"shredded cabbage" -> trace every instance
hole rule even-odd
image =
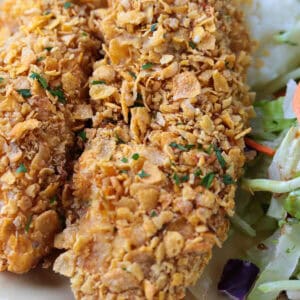
[[[266,191],[274,193],[287,193],[300,188],[300,177],[287,181],[283,181],[264,179],[243,179],[242,182],[242,186],[247,189],[251,191]]]
[[[300,280],[284,280],[280,281],[269,282],[262,284],[257,288],[264,293],[276,292],[279,293],[280,291],[287,290],[300,290]]]
[[[285,224],[283,228],[277,231],[278,232],[262,244],[266,247],[266,250],[253,249],[247,253],[258,266],[263,269],[252,291],[248,296],[248,300],[275,300],[278,294],[278,290],[271,290],[266,293],[261,291],[259,288],[261,284],[268,282],[287,280],[290,278],[297,266],[300,255],[300,224],[291,224],[293,225]]]
[[[286,95],[284,98],[283,106],[284,118],[289,119],[295,119],[296,117],[295,113],[293,110],[293,99],[297,88],[297,84],[295,80],[289,80],[287,87]]]
[[[283,130],[287,130],[295,123],[295,119],[286,119],[284,116],[284,108],[283,106],[285,98],[281,97],[276,100],[271,101],[269,100],[257,101],[253,104],[258,118],[253,119],[251,123],[252,131],[251,135],[256,139],[265,140],[272,140],[278,136]]]

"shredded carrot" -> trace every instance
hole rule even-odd
[[[257,151],[265,154],[270,156],[274,156],[276,152],[275,150],[267,146],[260,144],[253,140],[249,138],[245,138],[245,141],[246,145],[252,148]]]
[[[293,99],[293,111],[294,111],[298,121],[300,124],[300,83],[299,83],[295,92]]]

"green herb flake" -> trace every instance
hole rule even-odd
[[[72,3],[70,2],[66,2],[65,1],[64,6],[65,9],[69,9],[72,5]]]
[[[226,162],[224,158],[221,153],[221,150],[215,145],[213,145],[213,148],[216,155],[217,159],[219,163],[223,169],[226,168]]]
[[[193,49],[197,48],[196,47],[196,44],[192,41],[189,41],[189,46]]]
[[[211,145],[206,149],[204,149],[204,152],[210,155],[211,154],[213,149],[213,145]]]
[[[147,63],[143,65],[142,64],[142,69],[145,70],[151,69],[153,66],[153,64],[151,63]]]
[[[182,151],[188,151],[194,148],[196,146],[192,144],[190,144],[184,145],[176,143],[177,142],[171,142],[169,145],[171,148],[178,149]]]
[[[37,62],[40,62],[44,60],[46,58],[44,57],[39,57],[38,59],[37,57]]]
[[[32,221],[33,215],[30,215],[25,226],[25,232],[28,233],[29,232]]]
[[[81,34],[83,37],[87,37],[88,35],[89,34],[83,31]]]
[[[159,24],[155,23],[151,25],[150,30],[152,32],[156,31],[157,27],[157,25]]]
[[[141,178],[145,178],[151,176],[148,174],[143,170],[142,169],[140,173],[138,173],[139,178],[140,177]]]
[[[27,169],[23,163],[21,164],[19,164],[21,165],[17,168],[16,173],[20,174],[21,173],[26,173],[27,171]]]
[[[120,174],[128,174],[128,171],[126,170],[120,170]]]
[[[78,135],[82,140],[84,142],[88,141],[87,140],[86,132],[83,130],[79,132],[78,131]]]
[[[211,172],[204,176],[201,182],[201,185],[208,189],[210,188],[215,177],[215,173]]]
[[[48,84],[45,78],[43,77],[39,74],[35,72],[32,72],[30,76],[31,79],[33,79],[37,80],[44,89],[47,89],[48,88]]]
[[[57,201],[58,200],[57,196],[53,196],[52,198],[51,196],[49,203],[50,201],[50,205],[54,205]]]
[[[124,157],[120,160],[124,163],[128,163],[128,159],[125,157]]]
[[[48,89],[48,90],[52,96],[57,97],[59,102],[63,104],[67,103],[66,102],[66,99],[64,93],[64,91],[59,87],[60,88],[52,89]]]
[[[22,97],[26,99],[32,97],[32,95],[30,89],[20,89],[16,91],[22,96]]]
[[[122,270],[126,271],[128,270],[124,267],[122,267]]]
[[[45,51],[46,49],[49,53],[53,48],[54,47],[45,47]]]
[[[230,175],[226,174],[223,176],[223,182],[225,185],[229,185],[234,184],[236,183]]]
[[[106,84],[107,83],[103,80],[94,80],[93,82],[92,80],[92,85]]]
[[[117,134],[115,134],[115,138],[118,145],[121,144],[125,144],[125,141],[121,139],[119,135]]]
[[[189,180],[189,176],[188,174],[186,175],[180,176],[176,173],[174,173],[173,178],[174,181],[176,185],[180,185],[181,183],[186,182]]]
[[[44,13],[44,15],[49,15],[51,12],[51,10],[46,10]]]
[[[136,74],[134,72],[130,71],[128,72],[131,76],[132,77],[135,79],[137,78]]]
[[[4,78],[2,77],[0,77],[0,82],[1,84],[4,80]]]
[[[134,153],[132,156],[133,161],[134,160],[138,160],[140,156],[138,153]]]
[[[196,169],[194,173],[195,177],[200,177],[202,174],[202,172],[200,168]]]
[[[152,218],[158,216],[158,213],[154,210],[152,210],[150,214],[151,219]]]
[[[183,183],[184,182],[188,182],[189,180],[189,175],[187,174],[188,175],[184,175],[180,177],[180,181]]]
[[[173,176],[173,180],[174,180],[176,185],[180,185],[180,178],[178,174],[176,173],[175,172]]]

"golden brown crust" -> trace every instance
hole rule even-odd
[[[53,236],[62,228],[58,213],[61,208],[61,189],[67,177],[66,165],[69,151],[74,141],[74,135],[72,131],[76,124],[90,117],[80,113],[74,114],[80,104],[82,109],[90,107],[84,102],[88,95],[86,83],[95,57],[100,45],[91,35],[87,20],[88,12],[86,7],[73,4],[69,8],[64,6],[65,1],[52,1],[48,2],[35,0],[31,11],[14,10],[16,4],[21,5],[28,1],[10,1],[5,4],[8,14],[9,6],[13,17],[19,17],[20,27],[4,44],[0,49],[0,245],[0,271],[7,270],[18,273],[26,272],[36,265],[42,256],[48,254],[53,244]]]
[[[232,182],[240,176],[245,159],[243,138],[249,131],[247,122],[252,113],[251,96],[244,82],[248,62],[249,39],[239,13],[229,1],[171,1],[118,0],[107,14],[100,10],[94,12],[94,25],[98,23],[105,40],[105,58],[95,64],[90,87],[91,103],[95,112],[93,123],[96,128],[88,132],[90,141],[77,164],[74,177],[74,194],[77,198],[75,204],[86,212],[77,225],[70,227],[56,238],[56,247],[69,249],[56,260],[55,270],[71,278],[73,291],[77,299],[182,299],[185,294],[185,288],[196,281],[210,258],[213,245],[220,246],[226,238],[228,227],[227,215],[233,215],[235,186]]]

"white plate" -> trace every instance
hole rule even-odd
[[[72,293],[69,286],[69,280],[59,275],[55,274],[49,270],[41,269],[36,269],[25,275],[18,275],[7,273],[0,273],[0,300],[69,300],[74,300]]]

